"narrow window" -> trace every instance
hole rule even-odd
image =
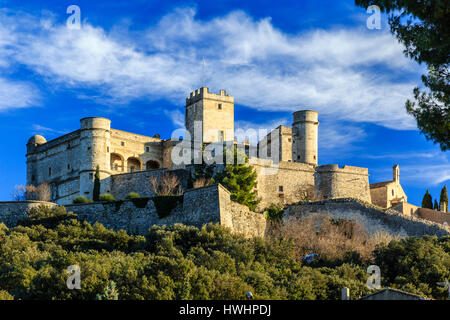
[[[121,146],[125,146],[125,142],[123,141],[121,141]]]
[[[150,147],[146,146],[145,149],[146,152],[150,152]]]
[[[109,146],[107,146],[107,153],[111,152],[110,151]]]
[[[67,164],[67,169],[70,170],[70,164]]]
[[[283,186],[279,186],[279,192],[283,192]]]
[[[222,110],[222,104],[218,104],[218,109],[221,110]]]
[[[224,131],[220,131],[218,132],[219,134],[218,141],[221,142],[225,141],[224,140]]]
[[[49,172],[49,176],[53,175],[52,174],[52,171],[50,167],[48,171]]]

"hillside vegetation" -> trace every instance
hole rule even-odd
[[[314,248],[321,258],[307,265],[301,260],[309,245],[305,237],[282,236],[275,231],[271,237],[248,239],[232,234],[228,229],[218,225],[206,225],[200,230],[194,227],[179,225],[168,227],[153,227],[147,236],[134,236],[122,231],[116,232],[105,228],[101,225],[78,221],[76,215],[66,212],[64,206],[53,209],[41,207],[31,211],[29,217],[18,226],[9,229],[0,223],[0,299],[93,299],[111,296],[121,299],[244,299],[246,292],[250,290],[256,299],[339,299],[341,287],[349,287],[352,300],[368,293],[366,267],[374,262],[382,268],[382,286],[391,286],[438,299],[445,299],[447,294],[444,288],[438,287],[436,283],[450,277],[450,237],[428,237],[393,240],[388,245],[380,241],[370,255],[345,242],[340,253],[336,255],[320,251],[322,244]],[[65,284],[69,275],[65,270],[72,265],[78,265],[81,270],[81,290],[69,290]],[[335,221],[332,233],[346,232],[347,239],[353,238],[352,228],[343,222]],[[326,232],[319,230],[315,237],[326,237]],[[364,241],[359,231],[355,239],[359,242]],[[111,291],[115,293],[109,296],[102,293]]]

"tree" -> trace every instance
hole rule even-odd
[[[255,189],[257,185],[257,175],[255,169],[248,165],[248,158],[242,151],[238,151],[236,146],[234,146],[233,151],[226,149],[224,153],[228,159],[234,159],[232,164],[226,164],[224,170],[217,172],[213,179],[215,183],[220,183],[231,192],[231,200],[247,206],[250,210],[254,210],[260,201],[257,197]],[[238,159],[244,159],[244,161],[238,161]],[[234,152],[231,156],[230,152]]]
[[[448,213],[448,195],[446,185],[444,185],[444,186],[441,190],[440,199],[440,203],[446,203],[446,210]]]
[[[440,211],[439,206],[436,199],[434,201],[434,208],[432,209],[439,211],[439,209]]]
[[[433,207],[432,196],[430,194],[428,188],[426,192],[426,193],[423,198],[422,203],[422,208],[426,208],[433,209]]]
[[[93,198],[94,201],[99,201],[100,193],[100,170],[98,165],[97,164],[94,180]]]
[[[450,87],[449,56],[450,48],[450,12],[447,0],[422,1],[412,0],[354,0],[357,5],[365,8],[371,5],[378,5],[381,10],[389,14],[389,23],[391,31],[405,47],[404,54],[419,63],[425,63],[428,68],[428,73],[421,76],[425,89],[414,88],[414,101],[407,100],[406,105],[407,112],[415,117],[418,127],[427,139],[439,144],[442,151],[450,149],[450,108],[449,103]]]

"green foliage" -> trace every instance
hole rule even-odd
[[[405,47],[404,53],[412,59],[420,63],[426,63],[429,72],[421,77],[426,90],[414,88],[414,101],[407,100],[406,105],[407,112],[415,117],[419,128],[426,138],[440,144],[442,150],[450,150],[450,108],[449,104],[450,82],[449,62],[450,42],[450,11],[446,0],[423,1],[409,0],[355,0],[356,4],[365,8],[374,4],[379,6],[384,11],[390,13],[389,20],[391,31]]]
[[[433,209],[436,210],[440,210],[439,205],[437,202],[436,198],[434,201],[434,205]]]
[[[138,193],[134,192],[130,192],[127,196],[128,199],[135,199],[140,198],[140,195]]]
[[[110,281],[108,285],[105,289],[103,294],[98,294],[96,297],[97,300],[118,300],[119,294],[116,287],[116,283],[114,281]]]
[[[109,193],[105,193],[101,195],[100,194],[99,201],[115,201],[115,197],[111,194]]]
[[[388,245],[378,246],[374,252],[375,260],[375,264],[380,267],[383,281],[386,285],[403,290],[422,295],[429,296],[439,299],[446,299],[448,294],[445,289],[436,285],[436,282],[441,282],[450,277],[450,236],[443,237],[439,239],[435,236],[425,236],[420,238],[409,238],[398,241],[393,241]]]
[[[426,193],[423,198],[422,203],[422,208],[426,208],[433,209],[433,205],[432,196],[430,194],[428,188],[426,192]]]
[[[283,217],[284,211],[279,205],[275,204],[271,204],[268,208],[265,209],[266,219],[275,220],[281,220]]]
[[[0,223],[0,298],[31,299],[137,299],[245,299],[245,292],[251,291],[256,299],[328,299],[339,300],[341,287],[349,287],[353,300],[371,292],[366,285],[366,267],[355,254],[349,253],[346,262],[332,267],[316,266],[305,266],[297,256],[292,241],[281,238],[256,238],[248,239],[232,233],[229,229],[219,225],[207,224],[200,229],[179,224],[172,226],[153,226],[145,237],[129,235],[124,231],[109,230],[97,223],[93,225],[73,219],[63,219],[52,225],[28,223],[9,229]],[[434,284],[450,277],[450,237],[424,237],[393,241],[388,245],[378,246],[374,253],[375,263],[380,266],[383,278],[382,284],[440,299],[446,298],[446,291]],[[81,290],[67,290],[67,266],[79,264],[82,274]],[[42,207],[35,210],[28,219],[36,222],[40,219],[64,216],[63,208],[59,207],[52,210]]]
[[[100,193],[100,170],[98,165],[97,164],[94,180],[93,197],[93,201],[99,201]]]
[[[248,165],[248,158],[242,151],[238,151],[236,146],[234,146],[233,150],[226,150],[224,153],[227,159],[234,159],[233,164],[226,164],[224,171],[217,172],[213,179],[214,183],[220,183],[231,192],[231,200],[247,206],[250,210],[254,210],[260,201],[257,197],[257,193],[255,189],[257,185],[257,175],[255,169]]]
[[[162,196],[164,195],[160,195],[152,198],[159,216],[161,218],[163,218],[169,215],[173,209],[183,201],[183,195],[176,196],[174,195],[170,195]]]
[[[79,196],[75,198],[74,197],[73,202],[74,204],[83,203],[92,203],[93,201],[83,196]]]
[[[53,228],[60,224],[61,222],[66,220],[77,219],[77,215],[72,212],[66,212],[66,208],[62,206],[50,207],[45,205],[41,205],[30,209],[28,213],[28,218],[23,220],[18,221],[19,226],[20,225],[26,226],[41,225],[47,228]]]
[[[5,300],[14,300],[14,297],[6,291],[4,290],[0,290],[0,301]]]

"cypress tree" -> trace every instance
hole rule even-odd
[[[422,208],[426,208],[433,209],[433,207],[432,196],[430,194],[428,188],[426,192],[426,193],[423,198],[422,203]]]
[[[441,191],[440,198],[440,203],[445,202],[447,205],[447,212],[449,211],[448,208],[448,195],[446,186],[445,184]]]
[[[434,210],[435,210],[439,211],[439,209],[440,211],[439,206],[436,199],[434,201]]]
[[[95,175],[94,182],[93,197],[93,201],[99,201],[100,193],[100,174],[99,167],[97,164]]]

